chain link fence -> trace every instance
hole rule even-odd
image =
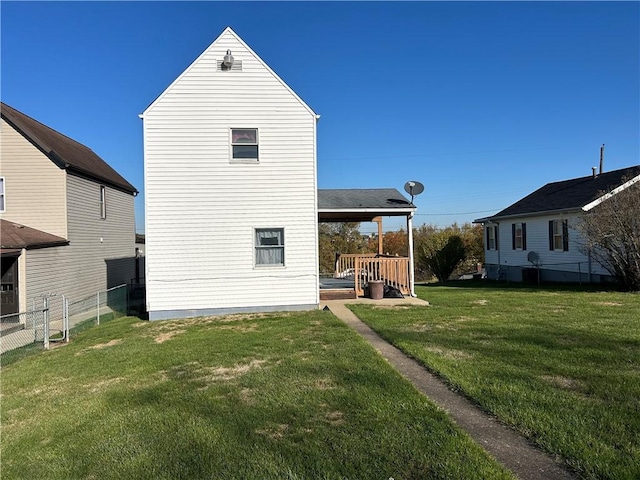
[[[61,342],[68,342],[69,338],[90,327],[127,315],[129,307],[129,286],[125,284],[95,294],[74,302],[69,302],[65,296],[57,293],[47,293],[33,300],[32,308],[30,311],[0,316],[0,362],[4,364],[15,358],[21,358],[36,351],[50,348],[50,343]]]

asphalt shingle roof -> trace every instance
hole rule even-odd
[[[619,186],[626,181],[640,174],[640,165],[599,174],[594,179],[592,175],[563,181],[549,183],[489,218],[493,219],[502,217],[534,214],[562,210],[578,210],[598,198],[601,194]]]
[[[4,219],[0,219],[0,249],[7,249],[36,248],[65,245],[69,243],[66,239],[29,227],[9,221]]]
[[[28,140],[39,149],[61,168],[70,170],[87,177],[92,178],[133,194],[137,193],[136,189],[125,179],[92,150],[84,145],[60,133],[2,102],[1,107],[1,117],[11,125]]]
[[[318,189],[318,209],[401,209],[414,208],[409,201],[396,189]]]

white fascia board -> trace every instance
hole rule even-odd
[[[387,209],[381,208],[369,208],[349,209],[351,208],[343,209],[322,209],[318,208],[318,213],[377,213],[383,216],[392,216],[396,214],[414,214],[417,208],[406,208],[408,209],[400,208]]]
[[[484,218],[472,221],[472,223],[494,223],[498,224],[500,221],[505,220],[505,221],[512,220],[520,218],[528,218],[535,217],[561,215],[565,214],[569,214],[580,211],[580,207],[573,208],[559,209],[553,210],[541,211],[509,215],[497,217],[498,216]]]
[[[320,117],[264,62],[230,27],[226,27],[220,35],[194,60],[150,105],[138,116],[143,119],[145,115],[176,83],[182,79],[197,62],[227,33],[229,33],[252,55],[273,75],[275,79],[285,87],[317,121]]]
[[[624,183],[610,192],[602,196],[588,204],[582,207],[582,210],[586,212],[592,209],[598,205],[603,202],[634,184],[640,181],[640,175],[639,175]]]

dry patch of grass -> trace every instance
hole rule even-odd
[[[98,350],[108,348],[117,345],[121,344],[123,341],[123,339],[115,339],[106,343],[98,344],[97,344],[87,348],[90,350]]]
[[[429,346],[425,346],[425,350],[429,352],[451,360],[458,360],[463,359],[465,360],[473,358],[473,354],[459,350],[442,348],[442,347]]]
[[[217,328],[220,330],[228,330],[236,332],[243,333],[254,332],[258,330],[258,323],[248,323],[250,324],[227,325],[221,325]]]
[[[469,302],[474,305],[479,305],[483,306],[488,304],[489,303],[488,300],[484,299],[478,299],[480,300],[476,300]]]
[[[556,387],[564,390],[568,390],[578,392],[582,392],[584,389],[584,384],[582,381],[564,376],[558,375],[545,375],[538,377],[543,381]]]
[[[261,368],[267,363],[265,360],[252,360],[248,363],[243,363],[237,364],[231,367],[209,366],[202,365],[198,362],[192,362],[179,366],[173,368],[168,371],[159,372],[168,379],[173,378],[206,384],[201,389],[206,389],[211,384],[215,382],[226,381],[231,381],[256,369]]]
[[[337,426],[341,425],[345,423],[344,414],[343,412],[339,411],[330,411],[332,412],[328,412],[325,416],[325,419],[329,424],[333,426]]]
[[[122,377],[117,377],[108,379],[107,379],[93,383],[85,384],[82,385],[82,388],[92,393],[96,393],[107,389],[119,383],[123,382],[126,379]]]
[[[285,435],[289,433],[290,426],[286,424],[278,424],[273,426],[262,429],[255,430],[255,433],[259,435],[265,436],[273,440],[279,440],[285,437]]]
[[[407,310],[411,308],[409,305],[377,305],[373,307],[374,309],[383,310]]]
[[[623,306],[623,304],[618,302],[597,302],[596,305],[607,306],[619,307]]]
[[[154,337],[155,344],[156,343],[161,344],[171,339],[172,338],[185,332],[187,330],[177,329],[179,330],[174,330],[162,333]]]

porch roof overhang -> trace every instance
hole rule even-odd
[[[4,219],[0,219],[0,237],[1,235],[0,247],[3,252],[13,250],[42,248],[68,245],[70,240],[13,222]]]
[[[417,208],[396,189],[318,189],[318,221],[323,222],[372,222],[376,217],[387,216],[405,216],[412,217]]]

